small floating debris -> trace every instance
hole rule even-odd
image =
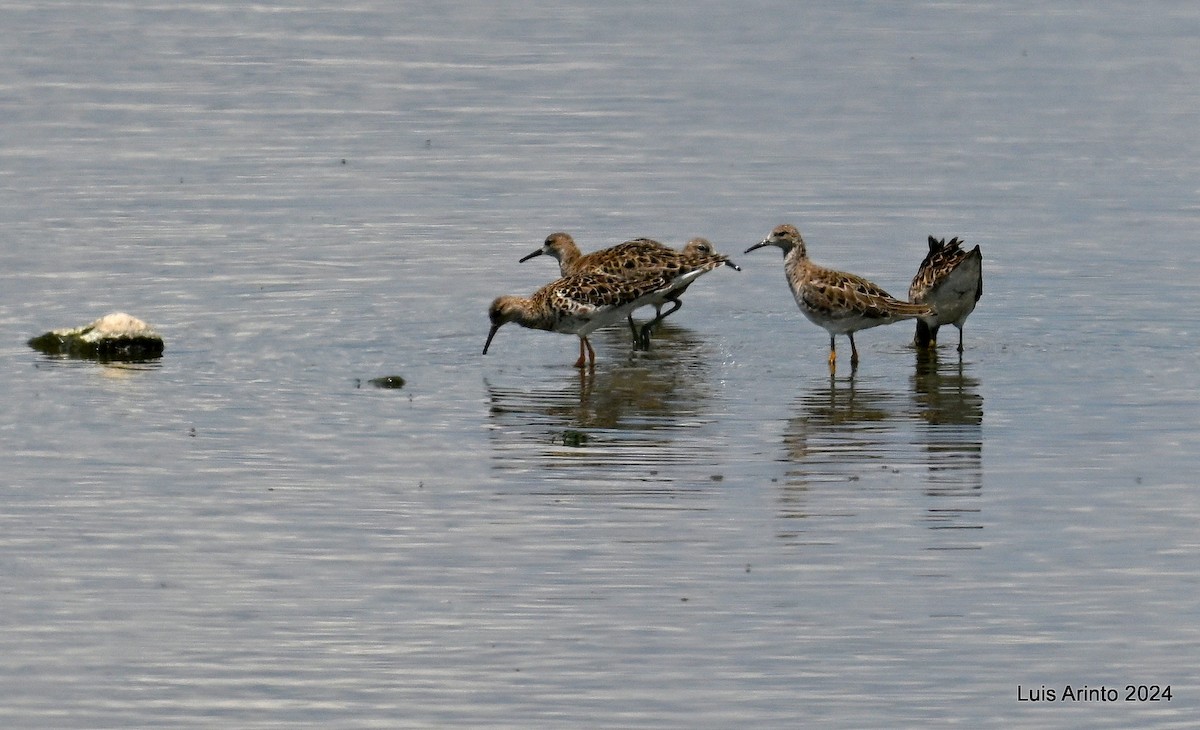
[[[377,388],[386,389],[398,389],[403,387],[406,382],[404,378],[398,375],[391,375],[371,379],[367,381],[368,384]]]
[[[581,447],[587,444],[589,437],[585,432],[572,429],[568,429],[561,434],[561,444],[568,447]]]
[[[141,361],[161,358],[164,350],[163,338],[146,323],[128,314],[119,312],[106,315],[88,325],[72,329],[54,330],[28,340],[29,346],[48,355],[105,361]]]

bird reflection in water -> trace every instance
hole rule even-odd
[[[565,368],[542,369],[530,366],[513,375],[485,379],[489,402],[489,433],[495,470],[530,473],[538,483],[555,482],[554,489],[598,489],[645,493],[694,489],[697,484],[713,485],[710,477],[719,470],[718,458],[709,447],[704,428],[716,420],[708,413],[715,390],[710,381],[711,346],[679,327],[664,323],[654,351],[633,353],[623,362],[601,363],[597,368],[566,372]],[[627,331],[609,327],[595,336],[611,339],[612,349],[628,348]]]
[[[873,486],[899,451],[902,429],[897,428],[903,419],[903,398],[853,375],[840,378],[831,375],[825,384],[808,389],[797,398],[795,406],[796,415],[788,420],[783,437],[787,466],[780,501],[780,513],[787,521],[781,537],[790,541],[810,543],[814,537],[802,537],[801,532],[812,528],[790,520],[798,519],[854,517],[860,508],[858,495],[866,486]],[[849,494],[846,487],[854,488]]]
[[[957,361],[939,365],[934,354],[923,354],[913,376],[911,393],[896,389],[893,375],[833,377],[800,393],[794,405],[795,415],[787,421],[783,438],[786,463],[778,513],[783,519],[780,537],[796,544],[829,544],[839,532],[892,527],[905,518],[885,509],[889,505],[921,502],[928,527],[940,533],[933,537],[929,549],[977,549],[977,545],[964,543],[962,530],[980,530],[978,499],[982,489],[982,399],[978,394],[978,384]]]
[[[983,486],[982,445],[983,398],[979,393],[979,380],[971,376],[960,355],[939,361],[937,351],[917,348],[915,369],[912,377],[913,404],[920,420],[916,435],[923,445],[926,464],[926,494],[933,500],[927,514],[931,529],[953,531],[982,529],[979,502]],[[948,531],[946,544],[940,549],[978,549],[977,545],[962,540],[966,533],[957,533],[957,542]]]

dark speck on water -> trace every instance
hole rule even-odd
[[[398,389],[403,387],[407,383],[403,377],[395,375],[387,376],[374,378],[368,381],[368,384],[381,389]]]

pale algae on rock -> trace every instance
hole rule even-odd
[[[109,361],[134,361],[161,358],[165,347],[162,337],[145,322],[126,313],[119,312],[106,315],[87,325],[78,328],[54,330],[28,340],[31,347],[49,355]]]

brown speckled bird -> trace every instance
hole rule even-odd
[[[547,237],[542,246],[519,259],[524,262],[543,254],[558,260],[562,276],[590,273],[600,273],[621,278],[639,279],[661,273],[669,277],[682,266],[693,265],[699,261],[715,257],[736,270],[741,269],[726,257],[715,252],[710,242],[701,238],[691,239],[681,252],[674,250],[657,241],[646,238],[636,238],[611,247],[583,255],[569,233],[557,232]],[[638,329],[633,320],[631,311],[627,316],[636,348],[649,349],[650,332],[657,323],[682,307],[681,295],[691,285],[691,280],[678,287],[665,289],[645,303],[655,307],[656,317]],[[669,301],[673,306],[664,313],[661,307]]]
[[[945,324],[953,324],[959,331],[958,353],[963,353],[963,326],[982,295],[983,286],[981,249],[978,245],[970,251],[965,251],[959,246],[962,242],[956,237],[947,242],[928,236],[929,250],[912,281],[909,290],[909,301],[916,303],[928,303],[935,307],[937,315],[927,320],[917,320],[914,343],[920,348],[935,348],[938,328]]]
[[[783,251],[785,275],[799,308],[809,320],[826,330],[830,336],[829,364],[832,373],[836,366],[835,334],[848,334],[852,348],[851,361],[852,368],[857,366],[859,359],[854,338],[855,331],[913,318],[934,316],[935,310],[931,305],[903,302],[891,296],[879,286],[859,276],[822,267],[811,261],[807,256],[805,244],[799,232],[794,226],[785,224],[775,228],[767,238],[747,249],[746,253],[772,244]]]
[[[506,323],[515,322],[524,327],[573,334],[580,336],[580,354],[575,366],[582,368],[588,363],[594,366],[595,353],[587,337],[592,331],[626,317],[636,308],[652,303],[656,297],[688,285],[701,275],[725,264],[723,256],[696,256],[672,268],[656,271],[640,278],[616,276],[601,272],[578,274],[561,278],[541,288],[529,297],[502,296],[495,299],[489,309],[490,330],[482,353],[486,354],[498,329]]]

